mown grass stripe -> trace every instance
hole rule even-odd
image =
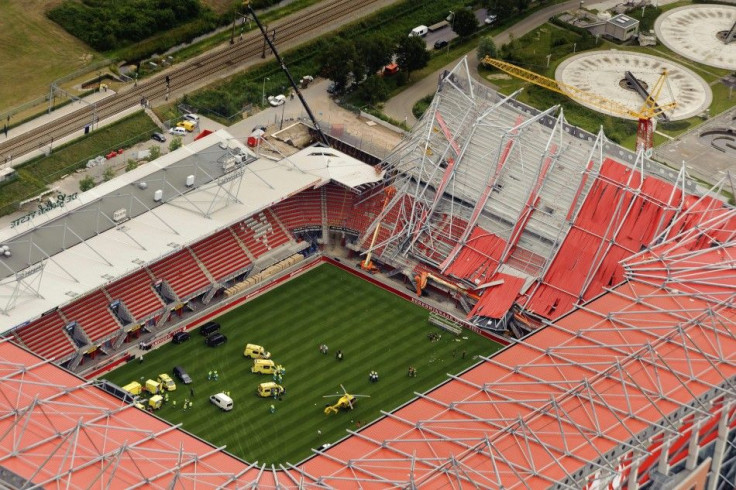
[[[132,362],[109,374],[107,378],[119,384],[171,371],[175,365],[183,365],[194,379],[194,408],[185,412],[181,407],[185,398],[192,398],[188,388],[181,385],[170,396],[171,402],[158,412],[160,416],[217,445],[227,445],[227,450],[246,460],[270,464],[298,461],[312,454],[309,449],[344,437],[346,429],[357,429],[358,422],[365,424],[379,417],[381,410],[391,410],[411,399],[415,391],[423,392],[445,380],[447,372],[458,373],[474,363],[477,354],[489,355],[500,346],[467,331],[459,341],[445,331],[438,342],[429,342],[427,333],[440,331],[428,324],[426,311],[336,267],[323,265],[218,318],[229,340],[226,345],[213,349],[206,347],[195,330],[190,341],[181,345],[166,345],[147,355],[143,363]],[[272,352],[274,359],[288,369],[283,383],[287,391],[282,400],[259,399],[254,393],[259,382],[271,381],[270,377],[250,373],[252,362],[242,357],[245,343],[260,343]],[[340,393],[340,383],[353,394],[368,394],[371,398],[360,398],[354,410],[329,416],[323,414],[324,405],[337,399],[322,396]],[[229,390],[236,406],[231,413],[222,412],[208,401],[208,395]],[[207,381],[207,370],[218,369],[220,381]],[[368,372],[379,371],[379,383],[369,383]],[[418,378],[408,378],[407,371],[410,365],[418,369]],[[329,355],[322,355],[317,348],[322,343],[329,345]],[[340,363],[334,356],[338,348],[346,354]],[[278,409],[272,415],[269,410],[271,403]]]

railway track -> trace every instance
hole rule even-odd
[[[153,101],[163,99],[167,93],[166,76],[170,79],[169,92],[185,93],[188,86],[196,86],[203,81],[232,73],[235,67],[244,62],[260,59],[263,51],[263,37],[255,29],[243,37],[242,41],[208,52],[163,73],[140,82],[134,87],[128,87],[114,95],[15,137],[0,143],[0,161],[11,155],[15,158],[40,148],[106,118],[130,108],[141,104],[142,99]],[[283,45],[298,38],[312,39],[325,30],[324,26],[345,23],[354,12],[375,3],[380,0],[331,0],[317,8],[268,25],[269,31],[276,30],[276,46]]]

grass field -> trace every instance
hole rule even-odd
[[[5,0],[0,3],[0,67],[3,83],[0,83],[0,112],[32,99],[46,95],[51,81],[73,72],[100,57],[91,49],[45,17],[45,11],[58,3],[58,0]]]
[[[439,341],[431,342],[426,334],[441,331],[427,323],[427,311],[331,265],[322,265],[313,270],[221,317],[222,330],[228,337],[228,344],[215,348],[206,347],[196,329],[192,331],[192,340],[179,345],[169,344],[147,354],[142,363],[134,361],[108,374],[106,378],[120,385],[142,378],[156,377],[161,372],[170,373],[175,365],[182,365],[193,378],[194,398],[186,386],[179,383],[169,403],[156,413],[172,423],[183,423],[183,429],[199,436],[217,446],[226,445],[228,451],[248,461],[270,464],[298,461],[310,455],[310,449],[343,438],[349,430],[379,418],[381,410],[391,410],[445,380],[447,373],[458,373],[475,363],[477,354],[488,355],[498,350],[499,345],[467,331],[458,340],[452,335],[443,331]],[[257,398],[255,391],[259,383],[272,380],[270,376],[250,374],[251,361],[242,357],[245,343],[262,344],[287,371],[283,381],[286,392],[281,401]],[[322,396],[340,392],[340,383],[352,394],[367,394],[371,398],[360,398],[353,411],[328,416],[323,413],[324,405],[337,399]],[[208,396],[221,391],[230,391],[235,404],[232,412],[222,412],[208,401]],[[207,381],[207,371],[217,369],[220,381]],[[376,369],[380,378],[376,384],[368,381],[368,372]],[[185,398],[193,399],[194,407],[186,412],[181,407]],[[407,376],[408,366],[416,367],[419,376],[411,379]],[[317,347],[323,342],[329,346],[329,355],[322,355]],[[337,361],[333,355],[339,348],[344,354],[344,361]],[[272,402],[277,412],[269,413]]]

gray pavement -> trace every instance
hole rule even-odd
[[[417,121],[412,113],[412,109],[416,102],[428,95],[435,94],[438,78],[443,71],[451,69],[464,57],[468,56],[468,63],[472,77],[490,86],[494,86],[478,74],[476,48],[463,54],[459,57],[406,89],[387,101],[384,105],[384,113],[396,121],[405,121],[410,127]],[[517,38],[544,24],[551,17],[580,5],[578,0],[571,0],[547,7],[532,14],[492,38],[498,46],[507,43],[512,37]]]

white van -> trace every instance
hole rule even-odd
[[[228,411],[232,410],[233,406],[233,400],[228,396],[224,393],[218,393],[210,396],[210,401],[217,406],[223,410]]]
[[[427,35],[428,31],[428,27],[425,25],[421,25],[412,29],[411,34],[410,32],[409,37],[423,37]]]

